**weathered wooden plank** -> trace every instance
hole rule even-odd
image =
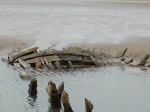
[[[126,51],[127,53],[128,48],[126,48],[123,52],[116,57],[117,58],[119,58],[125,56]]]
[[[19,62],[21,66],[25,69],[26,68],[30,68],[31,66],[21,59],[19,59]]]
[[[47,58],[47,62],[57,61],[61,60],[59,56],[55,55],[51,56],[47,56],[44,58]]]
[[[147,55],[143,57],[144,58],[140,61],[139,65],[145,65],[146,62],[150,56],[148,53]]]
[[[52,61],[47,61],[49,60],[45,57],[43,58],[47,66],[50,70],[54,70],[55,68],[51,62]]]
[[[77,56],[72,56],[64,55],[60,55],[60,57],[62,60],[69,61],[83,61],[83,58],[80,56],[81,57]]]
[[[23,59],[21,60],[27,60],[39,57],[42,57],[54,55],[62,55],[75,56],[84,56],[85,57],[90,55],[86,53],[70,52],[66,51],[44,51],[42,52],[36,53],[24,56],[20,57]]]
[[[96,66],[100,66],[100,64],[96,58],[95,59],[92,55],[90,56],[93,61],[94,62]]]
[[[38,62],[42,60],[42,57],[37,57],[39,58],[34,58],[29,60],[25,60],[26,63],[30,64]]]
[[[37,52],[38,47],[34,47],[34,48],[29,49],[19,53],[17,55],[11,56],[13,55],[8,56],[9,62],[10,63],[11,63],[16,60],[16,59],[21,57],[27,55]],[[9,58],[10,57],[12,58]]]
[[[134,58],[133,57],[129,58],[127,58],[125,57],[124,63],[127,64],[131,63],[132,61],[133,63]]]
[[[74,67],[71,61],[68,61],[69,67],[72,69],[74,69]]]
[[[59,61],[56,61],[55,64],[57,68],[58,69],[62,69],[61,65],[60,65]]]
[[[14,63],[14,66],[18,68],[22,67],[21,66],[20,63]]]

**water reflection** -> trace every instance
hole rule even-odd
[[[47,112],[63,112],[59,109],[55,109],[50,107]]]
[[[37,95],[29,95],[27,99],[29,101],[27,101],[29,104],[31,108],[35,108],[36,103],[37,99]]]

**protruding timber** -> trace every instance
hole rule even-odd
[[[62,93],[64,90],[64,81],[59,85],[58,90],[58,94],[61,99]]]
[[[150,56],[148,53],[140,62],[139,65],[145,65],[146,63],[146,62]]]
[[[90,101],[85,98],[85,108],[86,112],[92,112],[92,110],[94,106]]]
[[[36,78],[32,78],[29,86],[29,90],[28,91],[30,95],[36,95],[37,93],[37,82]]]
[[[64,112],[73,112],[72,108],[70,104],[69,97],[67,92],[63,91],[62,94],[61,98],[63,106],[64,106]]]
[[[128,48],[126,48],[121,54],[117,56],[117,58],[124,57],[126,52],[127,52]]]
[[[61,103],[60,98],[58,92],[56,88],[56,84],[51,81],[50,80],[46,89],[50,99],[51,106],[54,108],[61,108]]]

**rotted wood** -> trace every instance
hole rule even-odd
[[[31,68],[30,64],[27,64],[26,62],[19,58],[19,63],[24,69],[29,68]]]
[[[132,58],[125,58],[124,62],[125,64],[129,64],[129,63],[133,62],[134,58],[130,57]]]
[[[55,68],[51,61],[49,60],[45,57],[44,60],[48,68],[48,69],[53,70],[55,70]]]
[[[74,67],[71,61],[68,61],[69,67],[72,69],[74,69]]]
[[[58,90],[56,88],[56,84],[51,81],[50,80],[46,89],[50,99],[51,106],[54,108],[61,108],[61,103],[60,98],[58,92]]]
[[[68,93],[65,91],[63,91],[62,94],[61,98],[63,106],[64,106],[64,112],[73,112],[72,108],[70,104]]]
[[[81,53],[77,52],[63,51],[44,51],[42,52],[36,53],[24,56],[21,57],[21,59],[25,61],[28,60],[35,58],[49,56],[58,55],[62,55],[75,56],[82,56],[86,57],[87,56],[88,58],[89,54],[87,53]],[[16,60],[15,58],[14,62]]]
[[[55,64],[58,70],[61,69],[62,69],[61,65],[59,61],[56,61]]]
[[[37,93],[37,82],[36,78],[32,78],[30,83],[29,86],[29,90],[28,91],[30,95],[36,95]]]
[[[91,55],[92,56],[90,56],[92,60],[95,64],[95,65],[99,67],[100,65],[101,67],[101,65],[96,58]]]
[[[86,110],[85,108],[86,112],[92,112],[94,106],[90,101],[85,98],[85,106]]]
[[[59,86],[57,90],[58,90],[58,94],[61,99],[62,93],[64,90],[64,80]]]
[[[21,57],[24,56],[37,52],[38,47],[34,47],[34,48],[29,49],[19,53],[18,54],[14,56],[10,55],[8,57],[9,63],[11,63],[16,60],[16,59]],[[9,58],[10,57],[12,58]]]
[[[146,63],[146,62],[150,56],[148,53],[145,57],[142,57],[144,58],[140,61],[139,65],[145,65]]]

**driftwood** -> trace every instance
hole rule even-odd
[[[57,88],[56,89],[56,84],[51,81],[50,80],[46,89],[50,99],[51,106],[54,108],[61,108],[61,103],[60,99]]]
[[[37,93],[37,81],[34,77],[33,80],[32,78],[29,86],[29,90],[28,91],[30,95],[36,95]]]
[[[61,98],[63,106],[64,106],[64,112],[73,112],[72,108],[70,104],[69,97],[67,92],[63,91],[62,94]]]
[[[90,101],[85,98],[85,108],[86,112],[92,112],[92,110],[94,106]]]

